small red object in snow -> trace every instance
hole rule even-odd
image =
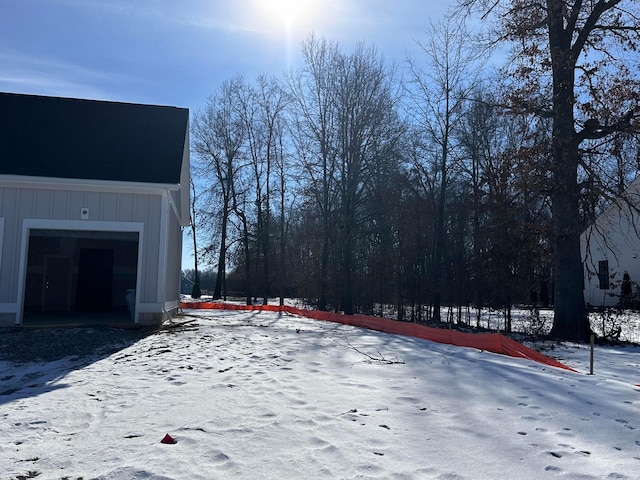
[[[177,442],[176,440],[167,433],[161,441],[161,443],[166,444],[176,444]]]

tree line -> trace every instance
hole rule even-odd
[[[419,47],[419,58],[409,59],[400,67],[386,62],[375,46],[361,43],[348,52],[337,42],[311,35],[301,44],[303,66],[280,77],[232,78],[221,84],[191,121],[193,239],[198,260],[215,270],[214,298],[224,297],[229,291],[244,293],[247,302],[276,296],[306,298],[319,308],[354,313],[378,314],[392,306],[399,320],[440,323],[442,306],[511,308],[512,304],[553,305],[556,310],[555,332],[558,337],[580,339],[589,331],[582,295],[579,235],[609,201],[618,198],[637,173],[640,156],[636,137],[637,81],[622,59],[616,64],[614,46],[626,46],[625,55],[635,53],[638,19],[614,1],[575,2],[537,1],[460,2],[460,7],[495,14],[494,27],[515,45],[505,66],[493,72],[479,61],[488,55],[480,46],[487,44],[466,31],[463,15],[453,15],[430,27]],[[558,25],[551,13],[568,21]]]

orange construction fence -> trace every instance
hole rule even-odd
[[[267,305],[243,305],[215,302],[189,302],[180,304],[182,309],[210,309],[256,311],[284,312],[308,318],[354,326],[387,333],[409,336],[432,341],[439,343],[479,349],[518,358],[526,358],[547,365],[572,371],[575,370],[547,356],[525,346],[516,341],[498,333],[484,334],[468,333],[452,330],[429,327],[415,323],[403,322],[386,318],[361,315],[346,315],[323,311],[302,309],[289,306]]]

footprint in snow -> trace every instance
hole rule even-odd
[[[224,453],[220,451],[216,451],[212,452],[212,460],[216,463],[221,464],[227,462],[230,458],[229,456]]]
[[[529,421],[537,421],[540,419],[538,418],[533,416],[527,415],[520,417],[522,420]]]
[[[621,419],[617,419],[615,420],[618,424],[619,422],[622,426],[623,424],[625,428],[630,430],[634,430],[637,428],[632,426],[631,426],[627,420]]]

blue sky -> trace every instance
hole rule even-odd
[[[279,74],[298,65],[300,42],[312,32],[319,36],[339,41],[347,51],[357,40],[375,44],[387,60],[402,64],[408,53],[416,53],[415,39],[423,39],[430,20],[435,22],[443,16],[448,2],[439,0],[0,0],[0,91],[180,106],[194,111],[202,107],[221,82],[239,74],[250,80],[261,74]],[[188,267],[189,247],[187,242],[183,266]]]
[[[388,60],[403,61],[407,49],[415,49],[414,39],[423,37],[430,18],[436,20],[444,14],[446,2],[421,0],[82,0],[0,0],[0,90],[4,91],[172,105],[199,109],[222,81],[240,73],[250,80],[262,73],[280,74],[290,66],[296,66],[300,41],[312,31],[321,36],[340,41],[347,50],[358,39],[375,43]],[[293,9],[288,30],[284,11]]]

